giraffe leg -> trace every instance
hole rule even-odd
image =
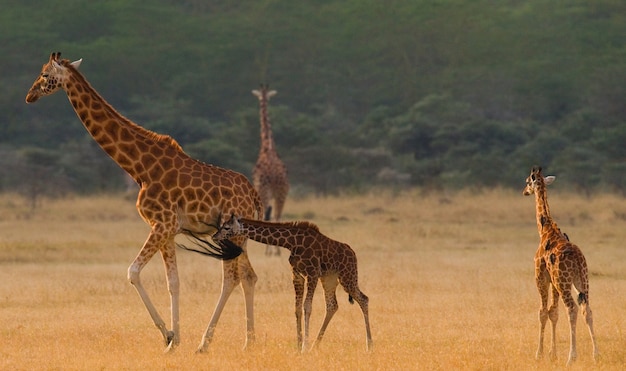
[[[264,205],[268,205],[265,209],[264,217],[264,221],[271,221],[272,209],[273,208],[266,203],[264,203]],[[265,255],[270,256],[274,254],[272,252],[275,247],[269,244],[266,244]]]
[[[539,341],[538,348],[536,354],[537,361],[543,357],[544,332],[548,317],[548,299],[550,283],[549,278],[541,265],[536,267],[536,284],[540,295],[541,301],[541,305],[539,310],[540,328]],[[539,264],[543,264],[542,260]]]
[[[568,367],[575,361],[577,357],[576,346],[576,323],[577,319],[578,307],[575,302],[571,294],[570,283],[567,288],[563,289],[562,298],[563,301],[568,310],[568,314],[570,325],[570,349],[567,364]]]
[[[558,320],[559,313],[558,312],[558,305],[560,294],[555,286],[551,285],[552,291],[552,302],[548,311],[548,315],[551,322],[551,345],[549,354],[552,361],[557,360],[556,345],[556,328]]]
[[[274,205],[275,203],[274,220],[279,223],[282,219],[282,212],[286,199],[286,195],[288,191],[288,189],[284,191],[284,193],[277,196],[275,196]],[[276,256],[280,256],[281,254],[281,247],[279,246],[274,246],[275,251],[274,252]]]
[[[264,221],[271,221],[271,217],[273,209],[270,203],[272,199],[270,191],[267,187],[262,187],[259,178],[254,180],[255,187],[257,190],[261,199],[262,204],[265,208],[263,218]],[[266,244],[265,255],[267,256],[271,256],[275,247],[269,244]]]
[[[297,343],[298,349],[302,349],[303,342],[302,329],[303,300],[304,296],[304,289],[305,281],[304,277],[294,271],[293,274],[293,283],[295,294],[295,313],[296,317],[297,339]]]
[[[593,355],[594,361],[598,361],[599,356],[599,352],[597,346],[594,332],[593,327],[593,320],[591,308],[590,309],[588,295],[580,292],[579,297],[579,302],[582,308],[582,313],[585,317],[585,320],[588,328],[592,343],[593,351]]]
[[[368,307],[369,299],[365,294],[361,292],[358,286],[358,276],[356,266],[356,262],[355,260],[353,270],[346,271],[354,274],[345,274],[339,275],[339,281],[349,295],[350,304],[353,304],[353,300],[357,301],[363,314],[364,318],[366,333],[366,347],[367,351],[372,351],[373,345],[369,321],[369,311]]]
[[[238,260],[239,275],[244,296],[246,316],[246,341],[244,345],[244,349],[254,344],[255,340],[254,321],[254,290],[258,277],[254,271],[246,253],[243,253]]]
[[[142,248],[128,270],[128,279],[135,288],[149,313],[155,325],[160,331],[167,345],[170,343],[174,336],[173,332],[167,330],[165,323],[154,306],[142,284],[140,278],[140,272],[159,249],[159,241],[162,237],[153,230],[148,237]],[[177,300],[175,304],[177,305]]]
[[[591,338],[593,351],[592,356],[593,354],[594,361],[598,362],[599,354],[593,328],[593,317],[589,302],[589,287],[586,263],[583,258],[578,268],[578,272],[574,277],[574,286],[579,293],[577,301],[581,309]]]
[[[350,294],[354,300],[358,303],[362,311],[364,317],[366,332],[366,347],[367,351],[371,351],[373,348],[373,343],[371,335],[370,325],[369,323],[368,306],[369,298],[358,289]]]
[[[314,293],[315,289],[317,285],[318,277],[312,277],[310,276],[306,278],[306,294],[304,302],[304,334],[302,347],[301,351],[302,353],[306,352],[309,348],[310,330],[310,318],[312,310],[312,305]]]
[[[326,310],[325,318],[317,336],[316,340],[312,347],[314,347],[321,341],[327,327],[330,321],[338,309],[338,305],[336,297],[336,288],[338,284],[337,274],[325,276],[321,278],[323,290],[325,294]]]
[[[179,309],[179,286],[180,288],[175,251],[175,245],[173,239],[167,242],[167,244],[163,250],[161,250],[161,255],[165,266],[168,290],[170,294],[171,310],[171,325],[172,331],[168,333],[166,353],[172,350],[180,343]]]
[[[201,353],[206,351],[212,339],[217,323],[227,301],[233,290],[239,282],[239,278],[237,275],[237,261],[241,256],[229,261],[222,261],[223,276],[221,292],[219,300],[215,308],[210,321],[204,334],[200,344],[196,352]]]

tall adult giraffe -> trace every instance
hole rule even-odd
[[[588,270],[585,258],[579,247],[569,241],[568,237],[560,230],[550,214],[547,198],[547,186],[555,180],[554,176],[543,177],[541,167],[534,166],[526,180],[526,186],[523,191],[524,196],[535,194],[537,226],[540,238],[540,243],[535,255],[535,280],[541,299],[541,307],[539,312],[540,324],[540,332],[539,343],[536,356],[539,360],[543,354],[544,329],[549,318],[552,325],[552,333],[550,355],[552,359],[556,359],[556,326],[558,318],[558,299],[561,298],[568,311],[570,330],[570,350],[567,365],[571,364],[577,357],[576,346],[576,325],[578,308],[572,296],[572,285],[578,291],[577,302],[581,306],[591,338],[593,347],[593,358],[597,359],[598,351],[594,334],[592,313],[589,303],[589,293]],[[552,303],[548,309],[548,299],[550,286],[552,290]]]
[[[188,156],[172,137],[154,133],[134,123],[120,114],[100,96],[77,69],[82,60],[71,62],[60,58],[60,53],[52,53],[26,96],[26,103],[32,103],[59,90],[65,91],[73,108],[89,133],[105,152],[139,184],[140,188],[136,206],[140,215],[151,228],[149,235],[140,251],[128,269],[128,278],[139,294],[153,321],[165,340],[168,351],[180,343],[179,318],[179,280],[177,268],[174,237],[181,233],[193,236],[211,235],[216,230],[209,226],[216,224],[220,215],[227,213],[241,213],[253,218],[260,217],[263,211],[260,199],[252,184],[242,174],[203,163]],[[248,259],[244,238],[236,241],[242,244],[243,254],[236,256],[242,251],[214,250],[212,255],[223,259],[223,278],[221,295],[198,349],[202,351],[206,350],[225,304],[234,287],[241,283],[245,299],[247,323],[246,345],[254,339],[253,296],[257,277]],[[165,268],[171,303],[171,330],[169,330],[151,301],[140,280],[140,271],[158,251],[161,255]]]
[[[252,93],[259,99],[260,115],[260,139],[261,137],[260,149],[257,161],[253,171],[253,183],[260,196],[265,209],[264,219],[268,221],[271,220],[272,208],[269,203],[274,200],[274,221],[280,221],[282,213],[289,189],[286,167],[277,154],[274,142],[267,108],[270,98],[278,93],[274,90],[269,90],[268,85],[261,84],[260,90],[252,90]],[[266,255],[272,255],[273,248],[275,255],[280,255],[280,248],[276,246],[266,245]]]

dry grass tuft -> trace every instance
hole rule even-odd
[[[267,259],[262,246],[251,241],[248,250],[259,278],[255,303],[257,342],[250,350],[242,351],[245,330],[242,294],[234,292],[223,314],[208,354],[193,354],[219,296],[221,273],[220,262],[180,250],[182,345],[172,354],[163,354],[164,345],[134,289],[126,282],[126,270],[149,232],[136,213],[133,202],[114,196],[46,200],[36,214],[29,214],[27,205],[12,195],[0,195],[0,318],[3,345],[0,349],[0,369],[24,370],[37,369],[142,369],[192,370],[271,369],[282,370],[305,369],[562,369],[568,353],[567,318],[562,304],[558,331],[558,363],[533,360],[539,327],[537,315],[539,300],[534,284],[532,259],[538,240],[534,216],[534,200],[515,192],[496,190],[476,193],[426,194],[416,191],[399,194],[377,193],[361,196],[292,199],[287,202],[285,219],[310,219],[332,238],[349,243],[359,256],[360,287],[370,298],[370,314],[375,351],[365,352],[365,329],[359,308],[349,304],[344,291],[337,292],[340,307],[319,348],[303,356],[296,351],[293,292],[287,255]],[[625,239],[626,200],[606,194],[588,199],[554,189],[550,194],[551,209],[560,227],[584,250],[591,270],[591,302],[602,360],[597,365],[592,362],[590,341],[581,318],[578,322],[579,359],[573,369],[623,369],[626,359],[626,251],[621,244]],[[141,275],[163,316],[167,318],[169,303],[161,262],[155,258]],[[315,298],[312,329],[315,334],[323,319],[324,304],[320,288]]]

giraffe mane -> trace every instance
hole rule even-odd
[[[180,152],[185,152],[180,145],[175,139],[168,135],[156,133],[141,126],[135,123],[121,114],[104,99],[91,85],[74,65],[71,64],[70,60],[66,59],[61,59],[56,62],[66,68],[71,70],[73,74],[84,86],[88,86],[93,94],[97,96],[108,111],[114,113],[128,125],[145,137],[159,143],[163,143],[174,148],[175,149]]]

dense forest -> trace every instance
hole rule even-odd
[[[269,112],[278,152],[288,166],[293,191],[323,193],[364,190],[378,186],[440,188],[497,186],[521,188],[531,166],[538,163],[561,179],[560,185],[588,193],[599,191],[626,192],[626,2],[620,0],[570,1],[537,0],[473,1],[449,0],[320,0],[303,2],[280,0],[193,0],[28,1],[1,0],[0,34],[4,55],[0,62],[0,190],[18,190],[31,195],[122,190],[124,175],[87,134],[62,92],[27,107],[23,98],[51,51],[61,51],[70,60],[83,59],[80,69],[88,80],[118,111],[144,127],[174,137],[192,157],[250,175],[259,148],[258,100],[250,92],[263,82],[279,92],[270,103]]]

